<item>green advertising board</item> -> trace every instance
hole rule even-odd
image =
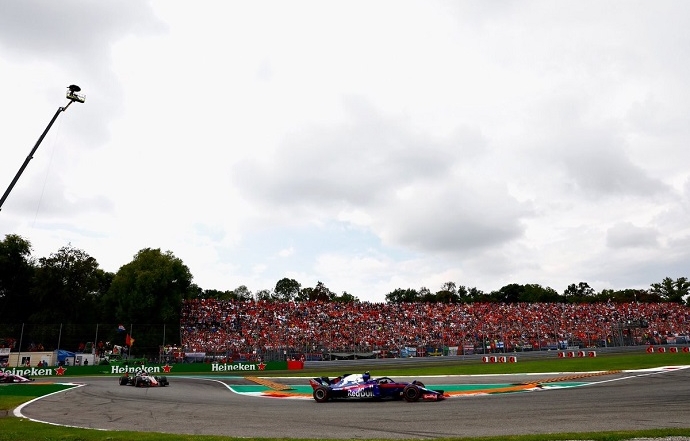
[[[83,366],[64,366],[39,368],[35,367],[17,367],[0,369],[5,372],[32,378],[49,377],[60,377],[102,375],[120,376],[126,373],[134,373],[138,370],[143,370],[151,374],[158,375],[193,374],[219,374],[256,375],[263,371],[276,370],[294,370],[303,368],[303,362],[284,362],[251,363],[247,362],[221,363],[195,363],[151,364],[142,365],[138,364],[122,364]]]

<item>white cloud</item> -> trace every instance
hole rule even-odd
[[[607,231],[607,243],[609,247],[616,248],[645,247],[656,247],[658,232],[651,228],[641,228],[636,226],[629,222],[623,222],[615,225]]]
[[[392,289],[427,286],[434,291],[447,281],[491,291],[509,283],[538,283],[562,291],[568,284],[586,281],[596,289],[645,287],[666,277],[688,276],[688,183],[690,92],[686,79],[690,57],[690,7],[683,1],[611,3],[584,1],[557,5],[540,2],[471,3],[446,1],[322,2],[317,1],[199,2],[164,1],[111,3],[35,0],[5,3],[0,14],[0,66],[6,85],[0,119],[0,175],[8,184],[63,99],[66,85],[77,83],[88,97],[61,114],[0,212],[0,234],[18,233],[32,241],[37,256],[46,256],[70,242],[96,258],[106,270],[115,271],[145,246],[170,250],[188,264],[201,288],[226,290],[243,284],[253,291],[274,287],[279,278],[290,277],[309,287],[320,281],[337,293],[346,291],[364,300],[382,300]]]

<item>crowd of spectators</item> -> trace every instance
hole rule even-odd
[[[182,350],[187,353],[201,352],[209,354],[262,354],[274,351],[296,353],[370,351],[392,352],[411,347],[437,348],[448,347],[466,348],[470,346],[510,351],[528,348],[536,350],[561,343],[583,347],[631,344],[664,344],[669,336],[688,335],[689,329],[690,308],[674,303],[605,303],[583,304],[551,303],[483,303],[451,304],[439,303],[299,302],[196,299],[184,302],[181,315]]]

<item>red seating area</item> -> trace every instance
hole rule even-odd
[[[381,350],[386,353],[405,347],[432,347],[482,345],[507,351],[528,347],[542,349],[559,342],[587,347],[627,344],[664,344],[668,335],[688,335],[690,308],[672,303],[606,303],[584,304],[546,303],[526,304],[475,303],[467,304],[415,303],[231,301],[199,299],[186,301],[182,309],[181,337],[184,351],[227,354],[245,357],[275,351],[298,353]],[[649,327],[628,329],[626,322],[644,319]]]

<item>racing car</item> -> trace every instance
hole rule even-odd
[[[10,373],[0,371],[0,383],[24,383],[33,381],[35,380],[31,378]]]
[[[445,398],[443,390],[434,390],[426,388],[422,382],[416,380],[410,383],[395,381],[388,377],[372,378],[368,371],[363,374],[347,374],[331,379],[327,377],[320,377],[309,379],[313,390],[313,397],[316,402],[322,403],[332,399],[368,399],[372,400],[389,399],[395,400],[404,399],[409,402],[424,401],[439,401]]]
[[[125,385],[129,385],[137,387],[162,387],[170,385],[166,376],[153,376],[143,371],[137,371],[134,376],[130,376],[129,373],[126,373],[119,378],[119,383],[121,386]]]

